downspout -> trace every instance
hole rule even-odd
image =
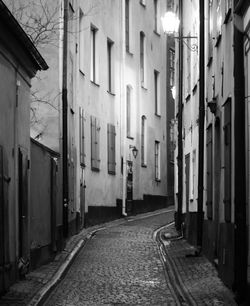
[[[233,36],[234,54],[234,111],[233,115],[234,125],[234,149],[235,153],[234,158],[235,169],[234,180],[235,191],[234,200],[234,209],[235,215],[234,234],[234,288],[237,303],[241,303],[245,298],[247,291],[247,239],[246,202],[246,160],[245,153],[246,155],[245,128],[245,93],[244,78],[245,80],[244,71],[244,37],[242,18],[235,11],[234,18],[234,32]]]
[[[122,164],[123,170],[122,191],[122,216],[127,216],[126,209],[126,175],[127,171],[126,166],[126,151],[127,141],[126,137],[127,125],[127,110],[126,106],[125,87],[125,33],[125,0],[122,0],[121,13],[121,33],[122,31],[121,38],[121,57],[122,55],[121,64],[121,95],[120,99],[121,103],[121,128],[122,126],[122,120],[123,122],[123,135],[121,132],[121,137],[123,137],[123,166]]]
[[[205,97],[204,92],[204,0],[199,0],[200,19],[199,36],[199,134],[198,155],[199,153],[198,160],[198,198],[197,221],[197,248],[200,253],[202,246],[203,224],[203,187],[204,181],[203,183],[204,169],[204,119],[205,115],[204,100]]]
[[[183,107],[182,103],[183,95],[183,46],[182,39],[179,39],[179,44],[178,42],[179,48],[179,77],[178,100],[178,154],[177,158],[178,168],[178,203],[176,221],[176,228],[179,232],[181,230],[182,218],[182,214],[183,182],[183,166],[182,168],[183,161],[183,157],[182,134],[182,111]],[[182,0],[180,0],[179,3],[179,16],[180,22],[179,33],[179,37],[183,37],[183,13]]]
[[[68,0],[64,0],[64,6],[63,29],[63,55],[62,88],[62,131],[63,129],[62,136],[62,157],[63,179],[63,234],[65,238],[68,236],[68,178],[68,112],[67,89],[67,64],[68,42]]]

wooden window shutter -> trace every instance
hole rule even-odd
[[[92,170],[96,169],[96,144],[95,146],[96,140],[96,122],[95,117],[91,116],[91,166]]]
[[[116,135],[115,127],[116,126],[112,125],[112,162],[113,170],[112,168],[114,175],[116,171],[115,172],[116,166],[116,141],[115,143]]]
[[[116,163],[115,162],[115,138],[116,134],[115,131],[115,126],[111,124],[108,124],[108,173],[111,174],[115,174]]]
[[[84,115],[84,111],[80,106],[79,111],[79,128],[80,146],[80,164],[83,166],[85,166],[85,141],[84,124],[84,119],[85,121]]]
[[[95,133],[96,137],[95,138],[96,156],[96,170],[100,170],[100,161],[101,163],[100,156],[100,122],[96,117],[95,121],[96,119]]]

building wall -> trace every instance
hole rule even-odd
[[[10,269],[5,269],[4,284],[1,284],[0,291],[5,290],[16,279],[18,271],[17,263],[20,256],[23,256],[25,261],[29,259],[29,246],[28,242],[29,236],[29,221],[27,213],[23,225],[26,238],[22,237],[22,255],[20,255],[21,242],[20,237],[19,215],[20,197],[18,197],[18,185],[19,181],[18,156],[19,149],[22,150],[25,159],[29,160],[30,153],[29,130],[30,76],[25,68],[30,69],[31,65],[27,58],[23,57],[22,61],[23,65],[20,67],[17,52],[21,52],[20,47],[7,30],[1,35],[0,58],[1,95],[0,102],[1,113],[0,128],[0,145],[2,148],[2,153],[1,167],[3,167],[4,178],[3,187],[4,185],[3,203],[1,199],[1,207],[4,218],[1,222],[3,232],[1,250],[4,254],[4,265]],[[29,211],[29,187],[26,195],[26,210]],[[5,43],[6,38],[13,48],[9,49]],[[26,178],[27,188],[29,184],[29,173]],[[26,170],[28,174],[28,169],[26,164]]]
[[[80,1],[79,4],[82,11],[85,15],[83,19],[83,54],[84,58],[82,70],[76,69],[78,92],[76,113],[78,118],[79,105],[84,109],[85,119],[85,168],[81,169],[79,165],[79,158],[77,157],[77,204],[80,208],[80,179],[83,174],[86,186],[85,193],[85,213],[89,206],[98,206],[115,207],[117,199],[122,199],[122,159],[133,161],[133,199],[142,200],[144,194],[166,196],[167,176],[165,165],[166,155],[166,40],[160,26],[158,34],[153,32],[153,8],[151,2],[147,2],[145,7],[138,2],[130,1],[130,52],[125,52],[124,15],[124,3],[109,1]],[[97,117],[100,122],[100,171],[96,172],[91,170],[91,137],[90,124],[91,116]],[[116,171],[115,175],[108,174],[107,165],[107,123],[113,124],[116,129]],[[97,67],[97,79],[95,83],[91,82],[90,51],[90,32],[91,25],[98,29],[96,33]],[[112,93],[108,92],[107,65],[107,38],[113,41],[113,70],[114,76]],[[141,119],[142,115],[146,116],[147,133],[147,167],[141,167],[141,147],[140,143],[141,133]],[[145,33],[145,59],[146,82],[143,88],[141,85],[140,74],[140,30]],[[157,183],[154,177],[154,144],[156,140],[161,142],[161,181]],[[126,88],[128,84],[132,87],[131,106],[131,137],[127,138],[125,133],[126,127]],[[160,72],[160,116],[156,116],[154,112],[154,69]],[[166,8],[164,1],[159,1],[159,17]],[[129,145],[136,146],[139,151],[135,160]],[[79,137],[76,132],[75,137],[76,143]],[[79,124],[77,121],[76,129],[77,133]]]

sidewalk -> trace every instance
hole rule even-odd
[[[42,266],[26,275],[26,279],[18,282],[11,286],[9,292],[0,299],[0,305],[27,305],[31,306],[38,305],[42,305],[44,297],[50,292],[67,271],[68,268],[76,255],[86,242],[89,239],[98,231],[102,230],[102,229],[116,226],[135,220],[137,220],[160,214],[173,209],[173,207],[168,207],[168,208],[156,211],[120,219],[110,222],[84,229],[77,234],[69,238],[67,242],[64,250],[55,257],[54,261]]]
[[[167,279],[171,284],[181,305],[236,305],[233,294],[222,282],[219,278],[217,271],[213,265],[207,260],[205,256],[194,256],[195,252],[195,248],[190,245],[184,238],[178,236],[173,223],[168,225],[159,230],[156,238],[160,244],[161,253],[163,257],[164,264],[167,272],[166,275]]]

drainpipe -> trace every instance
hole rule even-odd
[[[200,74],[199,79],[199,143],[198,150],[199,154],[198,159],[198,198],[197,221],[197,247],[199,253],[202,246],[203,224],[203,187],[204,181],[203,183],[204,169],[204,118],[205,114],[204,101],[205,96],[204,95],[204,0],[199,0],[200,19],[199,38],[199,70]]]
[[[182,215],[183,181],[183,157],[182,134],[182,111],[183,107],[182,103],[183,93],[183,44],[181,39],[179,39],[179,75],[178,101],[178,154],[177,158],[178,172],[178,203],[176,219],[176,228],[179,232],[181,229],[182,219]],[[179,32],[179,37],[183,37],[183,13],[182,0],[180,0],[179,3],[179,17],[180,21]]]
[[[68,195],[68,112],[67,89],[67,64],[68,42],[68,0],[64,0],[64,4],[63,39],[63,70],[62,75],[63,73],[62,80],[62,131],[62,153],[63,187],[63,234],[65,238],[68,236],[68,200],[69,202]]]
[[[126,167],[126,154],[127,140],[126,136],[127,126],[127,114],[125,88],[125,54],[126,50],[125,41],[125,1],[122,1],[121,12],[122,15],[121,18],[122,23],[121,28],[122,36],[121,34],[122,39],[121,44],[121,54],[122,58],[121,63],[121,98],[120,96],[121,104],[121,110],[120,108],[121,114],[121,125],[123,120],[123,135],[121,132],[121,137],[123,137],[123,171],[122,192],[122,216],[127,216],[126,209],[126,182],[127,184],[126,175],[127,170]]]

